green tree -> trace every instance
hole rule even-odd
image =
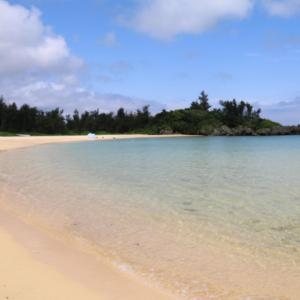
[[[202,91],[199,97],[198,96],[198,101],[196,101],[192,102],[190,108],[194,110],[200,110],[208,112],[211,106],[210,107],[208,95],[204,92],[206,91]]]
[[[208,112],[211,106],[210,107],[208,95],[203,91],[202,90],[200,97],[199,95],[200,110],[206,111]]]

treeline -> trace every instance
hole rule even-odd
[[[129,133],[139,132],[142,133],[173,133],[219,135],[230,135],[230,133],[248,135],[253,134],[259,130],[263,130],[277,126],[278,128],[279,124],[260,117],[261,109],[255,110],[252,105],[246,102],[233,100],[220,101],[220,108],[212,108],[209,102],[208,95],[203,91],[197,100],[192,102],[189,108],[170,111],[164,110],[155,115],[150,115],[149,106],[145,106],[141,109],[134,112],[128,112],[121,108],[115,113],[104,113],[97,110],[80,113],[76,109],[72,115],[64,115],[63,111],[59,108],[48,111],[43,111],[37,108],[25,104],[19,107],[14,103],[8,104],[3,98],[0,98],[0,132],[23,133],[58,134],[78,134],[86,132]]]

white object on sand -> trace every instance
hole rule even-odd
[[[97,136],[95,135],[96,134],[90,133],[86,136],[90,139],[97,139]]]

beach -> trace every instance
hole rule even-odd
[[[76,1],[0,0],[0,300],[300,300],[300,111],[299,76],[300,0],[126,0],[120,1],[98,0]]]
[[[0,245],[1,249],[0,274],[0,299],[96,299],[124,299],[239,300],[298,300],[300,295],[299,216],[300,212],[298,176],[300,169],[299,155],[300,141],[297,137],[188,137],[129,135],[110,135],[91,140],[86,137],[28,137],[0,138],[1,151],[0,156]]]
[[[109,134],[107,135],[97,135],[95,139],[90,139],[86,136],[82,135],[67,136],[29,136],[7,137],[0,137],[0,151],[9,150],[34,146],[45,144],[62,143],[75,142],[90,141],[100,141],[115,140],[126,139],[149,138],[162,138],[169,137],[184,136],[182,135],[157,135],[135,134]]]
[[[41,300],[59,300],[72,299],[76,300],[87,299],[103,300],[118,299],[126,300],[155,299],[170,300],[174,298],[158,288],[151,287],[137,278],[119,270],[104,260],[97,258],[92,254],[85,251],[80,246],[57,239],[43,230],[25,222],[13,213],[2,206],[0,210],[0,247],[1,251],[0,262],[0,299]],[[43,144],[88,141],[86,136],[56,136],[54,137],[0,137],[0,150],[9,150],[39,145]],[[105,135],[97,138],[103,140],[134,138],[149,138],[145,135]]]

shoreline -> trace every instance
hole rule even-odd
[[[148,285],[146,281],[132,274],[120,270],[115,266],[101,257],[96,255],[81,245],[80,241],[65,241],[56,236],[23,220],[7,208],[5,204],[7,195],[3,190],[0,196],[4,205],[0,205],[0,245],[1,249],[0,264],[0,299],[43,300],[63,300],[67,299],[82,300],[113,300],[117,299],[128,300],[150,300],[154,299],[167,300],[177,299],[176,297],[158,287]],[[95,140],[90,140],[85,136],[26,137],[0,137],[0,151],[8,151],[21,148],[53,143],[59,143],[89,141],[97,141],[118,139],[176,137],[182,135],[160,136],[136,135],[109,135],[107,136],[100,136]]]
[[[109,134],[107,135],[96,135],[96,139],[90,139],[86,136],[75,135],[75,136],[68,135],[64,136],[32,136],[4,137],[6,136],[0,137],[0,151],[4,151],[35,146],[39,145],[50,144],[62,143],[79,142],[90,142],[116,140],[131,139],[154,138],[160,138],[181,137],[185,137],[189,135],[176,134],[168,135],[158,135],[136,134]]]
[[[96,256],[92,251],[79,241],[67,239],[63,240],[40,228],[22,220],[1,206],[0,211],[0,244],[1,248],[0,265],[0,299],[9,299],[36,300],[42,299],[49,300],[63,300],[67,299],[82,300],[111,300],[115,299],[136,300],[144,299],[149,300],[155,299],[168,300],[177,299],[160,288],[148,285],[141,279],[129,273],[123,272],[100,256]]]

